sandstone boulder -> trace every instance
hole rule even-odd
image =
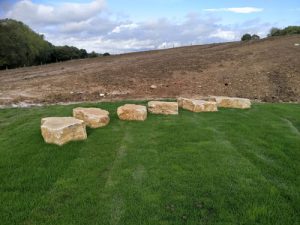
[[[183,107],[183,102],[188,98],[184,98],[181,97],[177,98],[178,107],[181,108]]]
[[[147,119],[147,109],[145,106],[132,104],[127,104],[123,106],[120,106],[117,110],[118,117],[122,120],[128,120],[132,121],[135,120],[139,121],[143,121]]]
[[[99,108],[82,108],[81,107],[73,109],[73,117],[84,121],[86,125],[92,128],[97,128],[102,127],[108,125],[108,124],[110,120],[109,116],[109,112],[105,110],[103,110]]]
[[[83,140],[87,139],[86,127],[84,121],[71,117],[50,117],[46,118],[41,119],[41,132],[44,139],[46,143],[56,144],[58,145],[62,145],[68,142],[73,141]]]
[[[150,113],[156,114],[173,115],[178,115],[178,103],[176,102],[167,102],[155,101],[151,101],[149,102],[148,103],[148,109]]]
[[[229,108],[233,108],[246,109],[251,108],[251,101],[248,99],[243,98],[225,97],[220,96],[216,97],[217,106],[220,107]]]
[[[216,102],[212,101],[208,101],[192,99],[183,98],[179,98],[178,100],[179,106],[183,108],[184,109],[194,112],[214,112],[218,111],[217,104]]]

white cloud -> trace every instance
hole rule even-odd
[[[167,48],[180,47],[181,45],[181,43],[177,42],[164,42],[158,46],[157,49],[163,49]]]
[[[61,26],[60,30],[65,33],[72,33],[76,32],[74,33],[80,32],[87,28],[90,24],[91,23],[91,19],[86,20],[77,22],[72,22],[66,23]]]
[[[41,24],[55,24],[65,22],[76,22],[89,19],[99,13],[104,9],[105,5],[104,0],[94,0],[89,3],[63,3],[56,5],[52,5],[38,4],[34,3],[30,0],[21,0],[14,5],[6,14],[7,17],[12,18],[23,21],[28,23]]]
[[[129,30],[133,30],[139,27],[139,25],[135,23],[130,23],[132,24],[123,24],[118,26],[113,29],[111,33],[121,33],[122,31]]]
[[[212,12],[227,12],[240,13],[245,14],[261,12],[264,10],[262,8],[248,7],[240,7],[238,8],[220,8],[206,9],[203,11]]]
[[[211,37],[218,38],[229,41],[234,40],[236,40],[238,38],[237,33],[233,32],[235,31],[225,30],[219,29],[214,33],[209,36]]]
[[[170,48],[193,44],[203,44],[215,42],[234,41],[239,40],[242,34],[249,32],[258,34],[263,36],[271,25],[262,23],[258,20],[248,21],[244,23],[224,26],[220,24],[221,20],[209,17],[209,18],[194,14],[195,15],[188,15],[185,20],[180,23],[173,23],[173,21],[168,19],[159,19],[151,21],[135,22],[126,21],[124,24],[116,22],[107,25],[107,32],[95,29],[95,26],[89,25],[83,25],[87,28],[77,33],[48,34],[45,35],[50,41],[57,45],[73,45],[80,48],[84,48],[90,51],[119,53],[144,50]]]
[[[72,45],[89,51],[119,53],[144,50],[168,48],[194,44],[203,44],[208,43],[239,40],[242,34],[248,32],[252,33],[263,34],[263,29],[268,30],[271,24],[262,24],[259,20],[251,21],[246,23],[227,25],[222,24],[222,20],[212,15],[206,15],[194,13],[190,13],[183,20],[177,20],[166,18],[159,18],[151,20],[141,21],[130,20],[126,15],[111,13],[105,6],[105,0],[92,0],[88,3],[61,3],[55,4],[45,3],[41,4],[28,0],[22,0],[10,6],[5,16],[23,21],[36,31],[45,35],[47,40],[56,45]],[[234,8],[226,9],[225,11],[240,12],[246,13],[254,9],[250,7],[243,8]],[[224,11],[223,9],[210,9],[210,11]]]
[[[117,40],[104,37],[75,37],[62,36],[58,37],[53,37],[53,44],[58,45],[66,45],[66,44],[86,49],[90,51],[95,51],[100,53],[109,52],[113,54],[118,54],[122,53],[135,51],[146,50],[157,49],[153,41],[154,40],[140,39],[133,38],[129,39],[121,39]]]

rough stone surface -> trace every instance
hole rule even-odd
[[[208,97],[200,97],[199,100],[209,101],[212,102],[216,102],[216,100],[217,102],[216,97],[210,96]]]
[[[105,110],[103,110],[99,108],[80,108],[82,107],[73,109],[73,117],[84,121],[86,125],[92,128],[97,128],[102,127],[108,125],[108,124],[110,120],[109,116],[109,112]]]
[[[46,143],[56,144],[58,145],[62,145],[71,141],[76,141],[83,140],[87,139],[86,127],[84,121],[71,117],[50,117],[46,118],[41,119],[41,132],[44,139]]]
[[[217,105],[218,107],[229,108],[233,108],[246,109],[251,108],[251,101],[248,99],[243,98],[225,97],[219,96],[214,98],[216,98]]]
[[[178,103],[176,102],[167,102],[155,101],[151,101],[149,102],[148,103],[148,109],[150,113],[156,114],[173,115],[178,115]]]
[[[122,120],[128,120],[132,121],[136,120],[139,121],[143,121],[147,119],[147,110],[146,106],[131,104],[127,104],[123,106],[120,106],[117,110],[118,117]]]
[[[187,98],[178,97],[180,98],[177,98],[178,107],[180,108],[184,107],[183,106],[184,99],[185,101]]]
[[[208,101],[192,99],[183,98],[179,98],[178,101],[179,107],[194,112],[214,112],[218,111],[217,104],[216,102],[212,101]]]

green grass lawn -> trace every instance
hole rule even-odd
[[[100,104],[81,104],[81,106],[94,106],[109,110],[111,114],[111,122],[108,127],[92,130],[88,128],[88,140],[81,142],[73,142],[61,147],[45,144],[40,133],[40,118],[51,116],[70,116],[74,106],[55,106],[26,109],[0,109],[0,225],[26,224],[75,225],[126,225],[145,224],[150,225],[197,224],[246,224],[281,225],[300,224],[300,105],[288,104],[255,104],[251,110],[222,109],[216,113],[194,113],[182,110],[178,116],[149,115],[145,122],[126,122],[117,119],[116,108],[123,103],[102,103]]]

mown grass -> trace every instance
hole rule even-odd
[[[88,131],[88,140],[81,142],[74,142],[61,147],[45,144],[40,134],[40,118],[50,116],[70,116],[74,106],[55,106],[26,109],[0,109],[0,225],[29,224],[61,224],[65,225],[78,224],[120,225],[145,224],[261,224],[282,225],[299,224],[300,193],[300,105],[286,104],[256,104],[249,110],[222,109],[217,113],[203,113],[197,114],[181,110],[179,116],[170,116],[150,115],[145,122],[128,122],[118,120],[115,112],[120,103],[85,104],[81,106],[96,106],[111,111],[111,123],[107,127]]]

